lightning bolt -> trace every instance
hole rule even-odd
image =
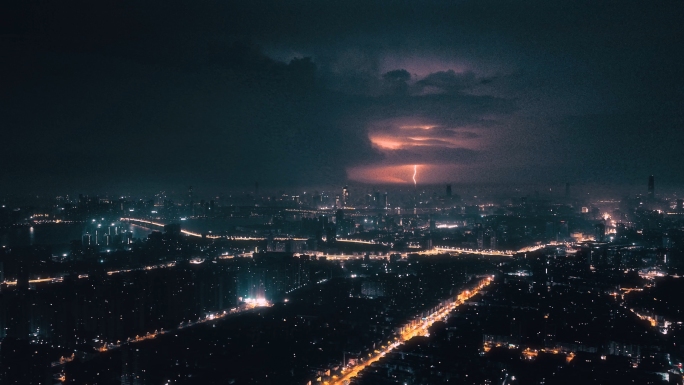
[[[417,184],[416,178],[417,172],[417,165],[414,165],[414,174],[413,174],[414,188]]]

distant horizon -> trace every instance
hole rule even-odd
[[[385,192],[419,193],[424,191],[437,192],[438,197],[446,195],[446,186],[451,184],[453,195],[463,198],[467,195],[485,194],[493,199],[532,196],[538,194],[542,197],[565,198],[565,183],[514,184],[498,183],[446,183],[418,184],[414,188],[414,184],[373,184],[354,182],[333,185],[313,187],[263,187],[260,183],[258,196],[254,196],[255,188],[211,189],[193,186],[193,195],[199,199],[207,200],[222,196],[239,196],[272,197],[280,194],[295,195],[325,193],[334,195],[341,191],[343,187],[348,186],[353,196],[361,190],[365,193],[374,191]],[[130,191],[83,190],[70,192],[62,190],[48,191],[0,192],[0,199],[37,197],[41,200],[48,200],[60,196],[64,197],[68,195],[72,200],[78,199],[79,194],[104,198],[130,197],[137,199],[149,199],[163,192],[171,199],[175,200],[187,198],[188,186],[184,188],[163,188],[152,190],[134,192]],[[647,195],[647,180],[640,184],[598,184],[594,183],[576,184],[570,183],[570,198],[622,198],[626,195],[630,196]],[[684,185],[660,183],[656,177],[655,188],[656,196],[665,195],[684,196]]]

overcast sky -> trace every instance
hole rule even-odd
[[[414,165],[418,183],[581,183],[644,184],[651,173],[662,183],[684,184],[684,1],[513,1],[491,0],[455,1],[127,1],[65,1],[5,1],[0,7],[0,186],[0,190],[81,189],[162,189],[195,184],[223,190],[251,186],[257,181],[265,187],[396,183],[413,184]]]

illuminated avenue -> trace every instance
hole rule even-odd
[[[519,253],[541,249],[547,245],[540,245],[538,246],[525,248],[518,251],[508,251],[486,250],[468,249],[453,247],[435,247],[433,250],[438,253],[443,252],[452,253],[475,253],[484,255],[501,256],[511,256],[515,253]],[[147,220],[131,218],[121,218],[121,220],[138,224],[155,226],[164,228],[165,224]],[[379,242],[354,239],[336,238],[336,242],[343,242],[373,245],[379,244]],[[201,234],[185,230],[181,230],[182,233],[194,237],[201,237],[205,236],[211,239],[218,239],[222,236],[207,234]],[[265,237],[250,237],[226,236],[225,238],[232,240],[255,241],[265,240]],[[280,241],[292,240],[299,241],[306,240],[306,238],[298,238],[274,237],[275,240]]]
[[[422,335],[426,335],[428,329],[435,321],[442,320],[450,316],[448,315],[467,300],[478,293],[492,281],[493,277],[488,277],[481,280],[478,285],[471,289],[462,291],[453,301],[447,303],[425,317],[414,321],[402,327],[400,334],[394,341],[389,341],[367,359],[356,365],[342,369],[340,378],[333,378],[330,382],[331,385],[348,385],[351,378],[357,376],[367,367],[380,360],[386,355],[405,342],[416,336]],[[325,380],[324,384],[329,383]]]

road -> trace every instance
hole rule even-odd
[[[342,370],[342,377],[336,378],[334,376],[332,381],[324,382],[324,384],[331,385],[348,385],[351,378],[358,376],[360,372],[400,346],[405,342],[416,336],[424,336],[428,334],[428,328],[436,321],[446,319],[450,312],[454,310],[470,298],[478,293],[492,282],[493,277],[488,277],[481,280],[475,288],[471,290],[464,290],[458,295],[457,300],[439,309],[423,319],[419,322],[413,322],[405,326],[405,330],[401,334],[398,340],[384,347],[370,358],[351,367]]]

